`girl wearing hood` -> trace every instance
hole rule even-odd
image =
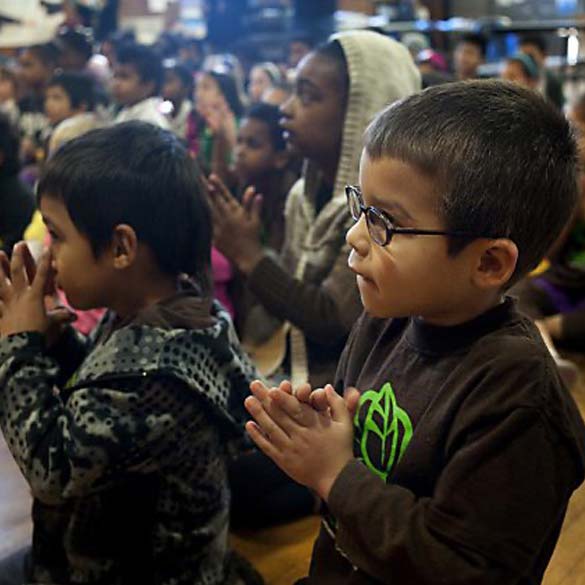
[[[261,196],[249,188],[240,205],[213,175],[210,179],[214,217],[214,239],[216,247],[245,275],[247,286],[256,297],[259,305],[247,321],[241,336],[266,376],[279,371],[292,378],[294,385],[309,381],[316,387],[331,378],[351,327],[362,310],[354,275],[347,266],[348,248],[344,236],[351,224],[344,193],[344,185],[357,183],[363,131],[375,114],[386,105],[420,90],[420,76],[407,49],[396,41],[371,31],[351,31],[332,36],[328,42],[305,57],[298,65],[294,93],[281,107],[282,124],[289,147],[305,159],[303,175],[288,194],[285,212],[285,242],[279,258],[275,259],[262,248],[260,237]],[[259,363],[268,352],[271,364]]]

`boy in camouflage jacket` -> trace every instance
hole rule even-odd
[[[226,476],[227,452],[241,435],[240,404],[254,370],[240,351],[228,315],[205,297],[211,237],[206,195],[193,164],[174,136],[148,124],[133,122],[89,133],[62,148],[48,165],[39,185],[39,205],[53,242],[36,269],[24,243],[17,246],[10,266],[4,257],[0,288],[0,425],[10,449],[33,492],[33,548],[22,555],[22,582],[96,585],[228,583],[238,581],[231,570],[227,545],[229,493]],[[63,308],[45,309],[53,279],[77,310],[106,306],[110,311],[89,342],[65,326],[70,316]]]

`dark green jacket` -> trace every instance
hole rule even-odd
[[[105,320],[78,368],[79,360],[86,348],[69,336],[69,345],[50,355],[39,333],[16,334],[0,340],[0,425],[13,455],[30,486],[34,499],[33,574],[29,576],[32,583],[127,585],[216,584],[228,582],[227,549],[229,495],[226,471],[228,448],[243,437],[243,400],[255,371],[240,350],[228,315],[216,304],[204,327],[185,328],[185,314],[176,319],[182,326],[172,326],[173,319],[141,319],[113,328],[113,316]],[[182,295],[182,309],[190,304]]]

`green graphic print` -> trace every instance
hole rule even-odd
[[[368,390],[361,395],[358,409],[354,420],[356,445],[359,456],[370,470],[386,482],[392,471],[402,457],[408,446],[412,437],[413,429],[411,421],[407,413],[398,406],[392,386],[389,382],[384,385],[380,391]]]

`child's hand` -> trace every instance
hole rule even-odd
[[[246,408],[256,421],[247,423],[246,429],[257,446],[294,480],[316,491],[322,499],[327,500],[332,485],[343,468],[353,457],[353,426],[352,417],[342,397],[337,395],[329,384],[324,391],[328,404],[328,412],[319,412],[312,407],[299,401],[296,397],[280,389],[268,389],[263,385],[251,384],[253,395],[245,400]]]
[[[279,385],[279,389],[289,394],[294,396],[301,402],[309,405],[319,412],[328,412],[330,408],[326,390],[329,386],[333,392],[334,388],[329,384],[322,388],[313,389],[309,383],[302,384],[293,389],[292,384],[288,381],[284,381]],[[353,420],[358,407],[360,395],[359,391],[353,387],[348,387],[344,394],[344,399],[349,412]]]
[[[208,183],[214,228],[214,245],[244,273],[249,274],[263,255],[260,239],[261,222],[260,217],[262,197],[256,193],[253,187],[249,187],[246,191],[241,204],[234,198],[219,177],[211,174]]]
[[[54,285],[52,276],[50,251],[45,252],[42,257],[37,268],[26,243],[22,242],[14,247],[11,263],[4,253],[0,253],[0,336],[6,336],[18,333],[36,331],[46,334],[52,333],[51,342],[60,333],[66,323],[70,322],[75,318],[68,309],[51,305],[48,311],[46,304],[54,292]]]
[[[0,286],[0,332],[2,336],[31,331],[46,332],[49,323],[44,303],[45,286],[49,278],[50,264],[50,254],[46,251],[41,258],[38,269],[34,269],[34,262],[25,243],[21,242],[14,247],[8,273],[6,258],[1,261]]]

